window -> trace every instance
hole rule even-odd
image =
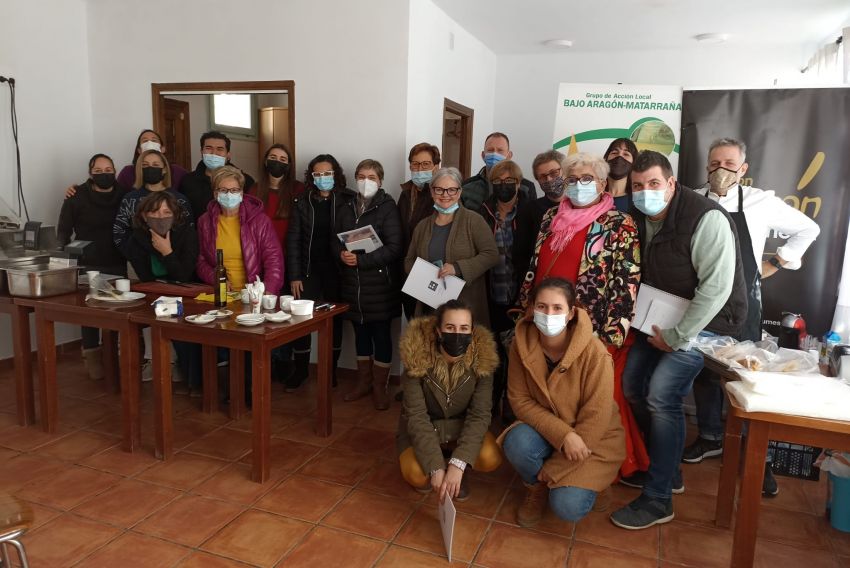
[[[257,113],[255,96],[251,94],[231,94],[223,93],[210,95],[210,118],[211,128],[222,132],[236,138],[257,139]]]

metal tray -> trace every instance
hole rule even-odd
[[[78,286],[78,275],[79,267],[75,266],[69,267],[59,267],[46,264],[40,264],[18,268],[5,268],[10,295],[25,297],[44,297],[70,293],[76,291]]]
[[[6,269],[11,268],[19,268],[32,267],[38,265],[43,265],[49,261],[49,255],[42,255],[33,254],[29,255],[24,255],[17,257],[11,257],[0,259],[0,295],[9,295],[8,278],[7,280]]]

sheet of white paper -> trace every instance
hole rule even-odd
[[[349,251],[363,251],[366,253],[370,253],[378,248],[372,239],[366,238],[367,239],[362,239],[345,243],[346,249]]]
[[[450,300],[457,299],[465,284],[465,281],[454,276],[449,276],[445,278],[438,278],[439,267],[421,258],[417,258],[407,279],[401,291],[435,309]]]
[[[367,226],[340,233],[337,235],[341,243],[344,244],[349,251],[359,250],[363,250],[367,253],[371,252],[383,246],[381,239],[377,234],[372,225]],[[362,241],[369,241],[368,245]]]
[[[439,505],[438,511],[440,524],[445,547],[450,564],[452,557],[452,549],[453,535],[456,517],[456,510],[454,505],[450,496],[446,495],[443,503]]]
[[[690,304],[690,300],[679,297],[663,291],[646,284],[641,284],[635,306],[635,315],[632,322],[632,327],[649,334],[653,334],[652,326],[656,325],[662,329],[669,329],[678,324]]]

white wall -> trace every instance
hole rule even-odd
[[[474,109],[472,173],[484,166],[479,156],[486,134],[502,128],[498,121],[494,121],[497,59],[495,54],[482,43],[455,22],[429,0],[410,0],[409,58],[407,74],[407,119],[406,148],[401,165],[406,168],[407,149],[420,142],[427,142],[440,146],[442,142],[444,97]],[[454,35],[454,47],[450,48],[450,35]]]

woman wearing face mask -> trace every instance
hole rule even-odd
[[[439,169],[434,175],[430,189],[434,204],[431,216],[421,221],[414,231],[405,261],[405,272],[410,272],[417,258],[421,258],[439,266],[439,279],[452,275],[462,279],[466,282],[458,298],[470,305],[476,321],[489,326],[489,309],[487,301],[486,272],[498,263],[499,257],[495,239],[486,222],[479,214],[460,206],[462,190],[462,178],[458,169],[449,167]],[[416,314],[425,313],[429,309],[419,301]]]
[[[332,246],[339,261],[340,281],[340,298],[351,307],[342,317],[351,321],[354,329],[357,364],[357,384],[344,397],[345,402],[357,400],[371,393],[374,407],[379,410],[386,410],[390,403],[387,387],[392,359],[391,321],[401,315],[401,289],[400,263],[403,253],[403,234],[398,209],[393,199],[382,188],[384,169],[378,161],[366,159],[360,162],[355,171],[357,193],[344,190],[345,203],[337,211],[335,233],[342,233],[371,225],[383,245],[369,253],[361,249],[349,250],[338,238],[332,240]]]
[[[544,215],[529,271],[520,293],[520,304],[524,309],[529,305],[528,294],[534,285],[549,277],[560,277],[575,283],[578,303],[587,309],[594,331],[608,348],[615,362],[615,397],[618,402],[627,434],[628,452],[622,473],[625,477],[648,467],[648,456],[637,426],[623,395],[621,379],[631,341],[627,341],[640,275],[638,234],[633,218],[615,209],[612,196],[605,191],[610,166],[601,158],[583,153],[567,156],[563,163],[567,186],[566,193],[567,199]]]
[[[162,192],[168,192],[176,198],[181,207],[180,217],[191,224],[191,210],[188,202],[182,194],[173,189],[170,167],[164,155],[155,150],[145,150],[140,155],[136,163],[136,175],[133,187],[137,188],[125,195],[115,219],[113,227],[113,239],[117,247],[129,258],[129,252],[127,246],[131,233],[133,218],[142,199],[153,193]]]
[[[419,222],[433,213],[433,201],[429,188],[433,174],[439,167],[441,160],[440,150],[437,146],[424,142],[412,147],[408,157],[411,179],[400,185],[402,190],[398,200],[398,204],[404,236],[403,250],[406,255],[411,240],[413,231]],[[417,300],[403,293],[402,301],[405,317],[409,320],[414,317]]]
[[[311,160],[304,175],[306,187],[305,193],[295,199],[294,208],[287,231],[286,250],[287,269],[291,292],[296,299],[300,298],[330,302],[339,300],[338,265],[332,244],[337,239],[335,230],[337,209],[346,201],[340,196],[346,189],[346,180],[343,168],[331,154],[320,154]],[[285,383],[285,391],[290,392],[298,389],[308,377],[311,341],[308,337],[293,341],[295,372]],[[333,337],[333,384],[336,385],[336,371],[341,349],[342,329],[338,318],[334,318]]]
[[[103,154],[96,154],[89,160],[88,179],[75,187],[75,195],[63,202],[57,226],[57,237],[60,245],[65,246],[74,239],[92,241],[85,249],[79,263],[90,270],[96,270],[105,274],[126,275],[126,261],[112,241],[112,224],[122,199],[127,190],[116,182],[114,163],[110,157]],[[101,359],[100,332],[98,328],[82,327],[82,351],[86,369],[91,379],[102,379],[104,375]]]
[[[637,148],[633,141],[628,138],[619,138],[612,141],[605,153],[604,157],[609,167],[606,191],[614,198],[614,204],[618,211],[628,213],[632,205],[629,178],[632,164],[638,153]]]
[[[613,368],[605,346],[596,338],[593,324],[585,311],[576,307],[576,291],[571,283],[561,278],[548,278],[539,283],[531,294],[528,316],[518,323],[509,359],[508,397],[518,420],[500,436],[504,454],[517,470],[527,489],[526,499],[517,514],[518,525],[525,527],[533,526],[542,518],[547,502],[558,517],[571,522],[579,522],[594,506],[599,492],[607,489],[614,480],[625,455],[624,433],[613,396]],[[601,510],[608,505],[601,500],[596,509]]]
[[[469,494],[464,473],[469,467],[479,472],[493,471],[501,464],[502,456],[489,429],[491,418],[492,375],[498,363],[494,341],[490,332],[476,325],[470,305],[458,300],[453,300],[439,307],[433,316],[418,318],[411,321],[400,341],[400,356],[405,370],[401,380],[404,394],[397,441],[402,476],[411,486],[421,492],[438,491],[441,503],[446,495],[459,501],[467,500]]]

